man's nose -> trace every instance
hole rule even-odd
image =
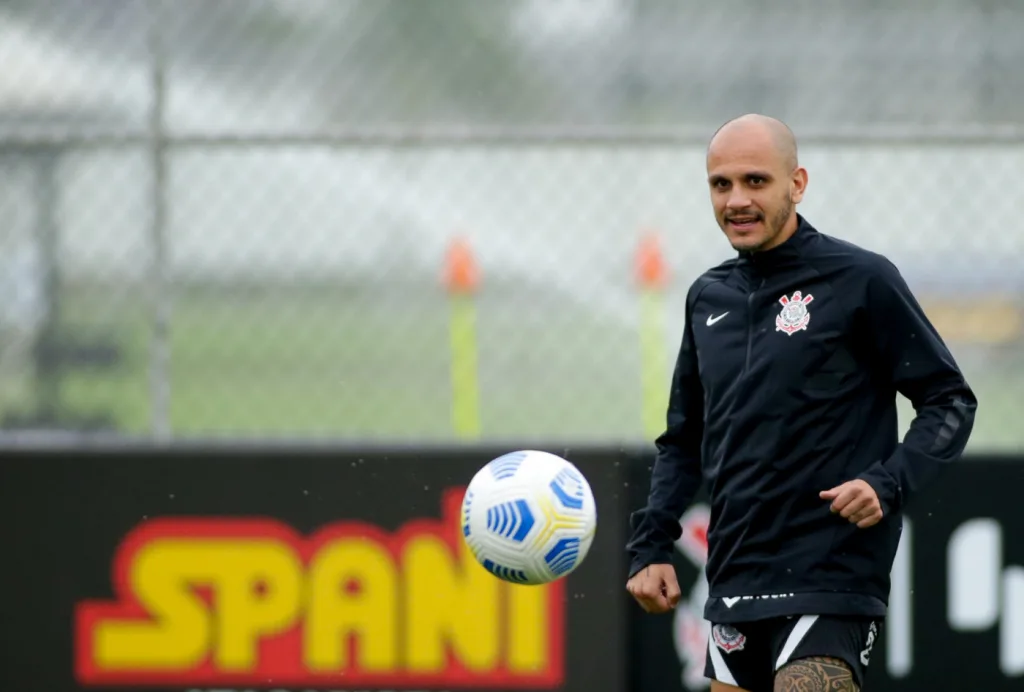
[[[751,205],[751,201],[749,196],[744,190],[734,188],[730,193],[727,203],[727,207],[734,210],[739,209],[745,209]]]

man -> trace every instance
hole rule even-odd
[[[954,360],[894,266],[882,256],[818,232],[795,210],[809,182],[790,129],[775,119],[750,114],[727,123],[716,132],[707,151],[708,182],[716,219],[738,256],[706,272],[689,287],[684,331],[671,386],[667,429],[657,440],[648,505],[633,515],[628,590],[648,613],[667,612],[680,600],[680,590],[671,561],[680,518],[704,478],[711,503],[707,573],[709,592],[704,614],[712,627],[705,670],[713,692],[860,690],[873,644],[886,614],[890,571],[902,528],[901,511],[950,462],[960,457],[972,429],[977,402]],[[917,414],[902,442],[898,439],[896,393],[912,401]]]

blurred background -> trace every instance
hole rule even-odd
[[[16,569],[0,570],[0,593],[6,593],[0,688],[78,691],[104,671],[141,687],[162,647],[148,648],[137,670],[91,656],[89,612],[113,614],[147,577],[118,572],[152,518],[192,518],[180,529],[190,541],[228,517],[280,541],[279,525],[300,536],[353,519],[363,548],[397,531],[388,549],[407,588],[439,598],[377,603],[383,614],[411,618],[424,602],[447,614],[402,651],[427,659],[452,633],[485,644],[515,618],[559,689],[704,690],[707,507],[700,498],[683,519],[677,562],[686,597],[672,618],[646,618],[621,589],[629,511],[645,502],[653,438],[661,432],[688,286],[701,272],[734,255],[713,218],[705,177],[706,142],[723,121],[751,111],[777,116],[794,128],[811,182],[800,211],[820,230],[884,254],[896,263],[962,365],[981,402],[969,453],[908,516],[893,574],[892,612],[873,662],[878,690],[1020,689],[1024,667],[1024,526],[1017,496],[1024,474],[1024,228],[1024,2],[1018,0],[309,0],[0,0],[0,443],[45,440],[43,447],[4,452],[0,524],[17,527],[3,547]],[[478,618],[481,594],[463,590],[457,571],[409,568],[400,541],[431,533],[445,498],[487,460],[508,449],[549,448],[582,465],[602,508],[596,547],[580,570],[552,587],[550,617]],[[240,677],[190,659],[165,678],[179,687],[267,686],[283,655],[268,638],[258,665]],[[415,684],[403,662],[382,673],[353,665],[326,679],[295,659],[294,688]],[[431,684],[510,686],[511,657],[467,677],[464,651]],[[195,629],[190,651],[221,651]],[[378,574],[367,593],[398,593]],[[900,421],[905,430],[914,412],[903,400]],[[157,602],[170,615],[184,601]]]
[[[528,440],[647,443],[660,425],[689,282],[732,254],[712,216],[704,178],[704,146],[718,124],[750,110],[778,116],[794,127],[811,183],[801,210],[819,229],[886,254],[900,267],[957,356],[982,401],[971,449],[984,452],[1024,450],[1023,230],[1018,217],[1024,162],[1024,6],[1017,0],[815,0],[684,2],[673,0],[372,0],[153,0],[2,0],[0,8],[0,421],[4,430],[87,430],[160,437],[261,436],[395,441]]]

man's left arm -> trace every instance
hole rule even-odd
[[[880,371],[889,378],[894,388],[912,403],[916,414],[902,442],[888,459],[880,460],[858,477],[870,485],[878,496],[883,514],[898,511],[941,472],[944,465],[959,458],[966,446],[974,424],[977,401],[953,357],[895,266],[883,259],[868,280],[864,312]]]

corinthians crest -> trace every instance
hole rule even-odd
[[[800,291],[795,291],[791,297],[783,296],[778,300],[783,307],[776,320],[777,331],[782,331],[789,335],[801,330],[805,330],[810,320],[810,315],[806,306],[813,300],[813,296],[809,294],[804,297]]]

